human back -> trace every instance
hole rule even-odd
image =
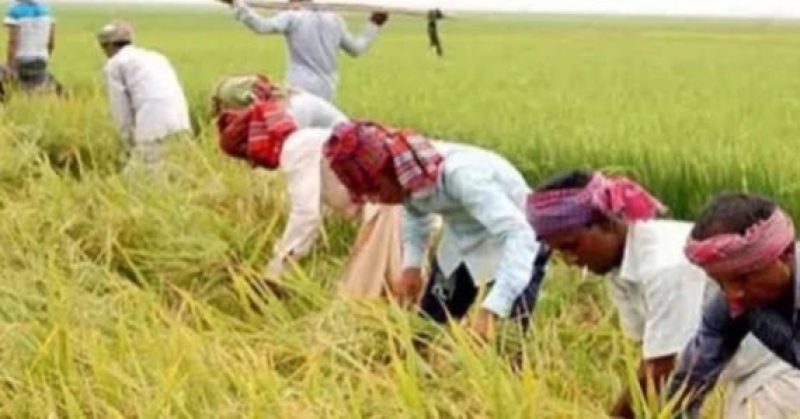
[[[299,86],[311,92],[321,92],[320,97],[330,97],[333,93],[333,88],[338,82],[338,68],[337,55],[343,36],[343,20],[338,14],[329,11],[305,8],[286,12],[292,15],[291,22],[285,34],[290,58],[288,64],[286,80],[289,84]]]
[[[106,73],[117,73],[125,82],[135,116],[136,136],[139,140],[153,140],[179,130],[188,130],[190,126],[187,101],[179,79],[169,60],[162,53],[132,45],[124,47],[107,62],[105,69]]]

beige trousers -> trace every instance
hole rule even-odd
[[[725,419],[800,419],[800,370],[794,369],[777,376],[757,390],[743,401],[729,402],[726,408]]]
[[[388,296],[391,292],[391,283],[402,274],[402,240],[401,236],[402,218],[402,206],[381,206],[364,208],[365,214],[354,244],[341,276],[338,290],[340,297],[349,298],[377,298]]]

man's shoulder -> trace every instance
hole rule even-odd
[[[691,265],[683,253],[684,245],[692,227],[692,223],[675,220],[656,219],[637,222],[630,224],[626,242],[626,246],[621,275],[626,278],[642,281],[656,276],[666,271],[690,269]]]
[[[44,4],[37,2],[15,2],[8,7],[6,17],[17,20],[27,19],[44,18],[51,17],[50,9]]]

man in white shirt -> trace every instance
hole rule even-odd
[[[187,101],[180,82],[169,60],[160,53],[133,45],[133,28],[126,22],[115,21],[103,27],[97,35],[98,42],[108,58],[104,71],[112,115],[126,146],[133,154],[131,163],[126,170],[142,163],[147,171],[154,171],[162,164],[164,143],[180,134],[192,134]]]
[[[279,171],[284,176],[289,200],[289,217],[267,268],[265,285],[283,296],[282,288],[275,284],[289,266],[310,252],[322,226],[323,206],[331,209],[336,213],[350,219],[360,219],[362,228],[340,283],[340,293],[349,297],[378,297],[384,293],[386,282],[399,275],[400,255],[399,231],[400,208],[357,204],[352,202],[347,191],[332,172],[322,155],[323,145],[330,136],[335,125],[348,121],[348,117],[330,103],[305,91],[282,87],[272,83],[264,75],[243,75],[224,78],[219,82],[212,97],[213,114],[217,118],[221,147],[229,156],[245,160],[257,167]]]
[[[309,0],[290,0],[291,10],[283,11],[270,18],[264,18],[248,7],[243,0],[219,0],[222,2],[231,5],[235,12],[236,19],[242,22],[257,34],[283,34],[286,39],[289,56],[286,78],[286,83],[314,94],[330,102],[334,102],[339,81],[337,53],[340,48],[353,57],[357,57],[366,52],[376,39],[380,28],[388,18],[388,13],[373,12],[363,33],[357,37],[351,35],[343,18],[336,13],[319,9]]]
[[[693,225],[687,222],[654,219],[663,208],[659,202],[633,181],[623,178],[609,178],[598,172],[574,171],[545,180],[529,198],[528,216],[541,240],[571,263],[600,275],[608,275],[610,296],[617,308],[623,329],[634,340],[641,343],[643,360],[639,370],[639,383],[645,393],[649,375],[659,389],[673,370],[677,356],[693,336],[700,324],[704,302],[713,295],[717,286],[704,272],[686,259],[683,249]],[[741,345],[734,360],[723,373],[732,390],[727,397],[725,417],[731,419],[754,417],[765,419],[777,419],[800,413],[800,373],[774,355],[750,335]],[[611,412],[612,417],[634,418],[632,395],[627,390],[619,398]],[[784,414],[767,413],[782,410]]]
[[[55,46],[55,24],[50,9],[41,2],[34,0],[15,0],[9,7],[4,18],[4,24],[8,29],[8,38],[6,52],[6,66],[0,69],[0,101],[4,98],[4,91],[3,84],[16,80],[24,90],[38,90],[48,86],[59,93],[63,90],[60,85],[48,71],[49,62]]]

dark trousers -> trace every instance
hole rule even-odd
[[[30,60],[20,60],[16,61],[12,64],[12,68],[0,67],[0,101],[4,101],[8,93],[10,83],[12,83],[24,91],[48,90],[59,95],[63,95],[63,87],[60,83],[49,71],[49,66],[47,61],[42,59],[32,59]]]
[[[444,277],[435,258],[431,262],[431,275],[420,305],[423,316],[437,323],[444,324],[450,318],[458,320],[463,318],[474,303],[479,291],[466,267],[463,263],[454,271],[450,277]],[[532,277],[524,291],[517,299],[513,306],[510,318],[520,323],[524,331],[528,329],[531,316],[534,310],[540,287],[546,272],[546,265],[550,257],[550,251],[542,246],[534,261]]]

